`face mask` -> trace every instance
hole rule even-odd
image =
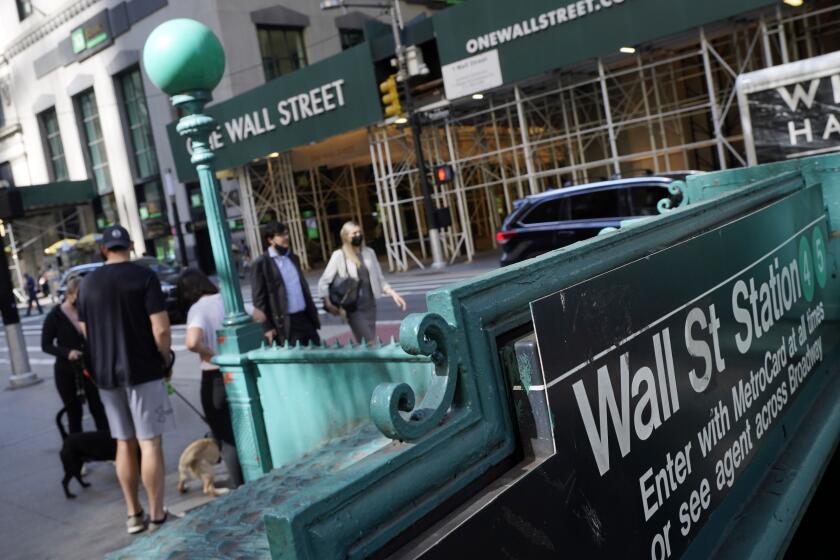
[[[281,256],[285,256],[289,251],[289,247],[284,247],[277,245],[274,246],[276,252]]]
[[[362,245],[363,240],[363,236],[360,234],[358,234],[351,237],[351,244],[354,246],[358,247]]]

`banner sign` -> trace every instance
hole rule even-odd
[[[546,383],[545,388],[552,414],[557,453],[542,466],[544,477],[564,486],[564,516],[587,529],[563,544],[569,554],[598,553],[599,557],[678,558],[735,485],[771,431],[808,384],[826,356],[838,343],[837,328],[826,323],[824,294],[829,277],[826,216],[819,186],[791,195],[729,223],[532,303],[533,319]]]
[[[678,33],[776,3],[772,0],[707,0],[703,2],[691,0],[569,0],[484,0],[480,2],[469,2],[441,11],[432,17],[442,67],[497,48],[504,83],[509,84],[568,65],[606,55],[616,54],[624,46],[634,47],[649,41]],[[463,92],[444,77],[448,97]]]
[[[221,170],[242,165],[254,159],[302,145],[381,121],[383,116],[368,44],[362,44],[313,65],[278,78],[250,91],[210,107],[205,111],[217,121],[217,127],[210,137],[211,147],[216,155],[216,167]],[[187,140],[178,134],[174,122],[167,130],[180,181],[196,180],[196,173],[191,163]]]
[[[828,153],[840,150],[840,64],[840,53],[837,52],[793,63],[769,68],[741,75],[736,82],[749,162],[752,165]]]

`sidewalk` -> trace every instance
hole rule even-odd
[[[0,539],[3,544],[2,559],[8,560],[53,559],[67,560],[100,558],[106,553],[129,545],[134,538],[125,532],[125,508],[113,466],[108,462],[88,464],[86,480],[93,485],[86,490],[73,481],[70,488],[78,497],[74,500],[65,499],[60,482],[63,474],[59,457],[61,442],[55,423],[55,415],[62,406],[54,385],[51,359],[34,365],[33,369],[45,382],[13,391],[0,389]],[[172,396],[177,428],[164,436],[167,508],[179,515],[208,501],[193,481],[186,496],[176,493],[177,463],[181,453],[189,443],[204,436],[209,428],[176,396]],[[461,263],[440,271],[418,269],[399,274],[386,273],[386,277],[401,293],[412,292],[416,303],[409,312],[421,311],[426,307],[418,302],[427,289],[463,279],[498,267],[493,255],[478,259],[472,263]],[[178,390],[200,409],[199,375],[193,359],[178,359],[172,382]],[[347,343],[351,336],[348,326],[335,317],[324,315],[321,336],[326,343]],[[400,321],[395,318],[378,321],[377,334],[385,342],[398,334]],[[0,388],[5,389],[9,373],[8,366],[0,369]],[[305,274],[307,281],[314,286],[320,274],[320,270]],[[223,465],[218,465],[217,485],[223,485],[225,476]],[[23,325],[39,322],[41,317],[22,318]],[[243,281],[243,296],[250,301],[250,287]],[[91,418],[85,417],[85,429],[93,429]]]
[[[78,496],[73,500],[65,499],[60,483],[63,473],[59,457],[61,441],[55,422],[55,415],[62,406],[54,384],[51,366],[42,366],[34,369],[45,382],[21,389],[0,391],[0,489],[0,540],[3,544],[2,557],[7,560],[56,559],[66,560],[100,558],[106,553],[129,544],[133,539],[125,530],[125,508],[113,465],[107,462],[88,463],[86,480],[92,485],[85,490],[72,480],[70,490]],[[195,414],[178,398],[173,396],[177,430],[164,436],[167,507],[178,515],[208,501],[193,481],[187,494],[179,495],[176,490],[178,461],[180,454],[189,443],[204,436],[209,430]],[[173,383],[194,405],[199,406],[199,379],[187,371],[178,371]],[[223,466],[218,465],[217,485],[223,485],[226,475]],[[84,421],[86,430],[94,429],[92,421],[87,415]],[[7,372],[4,372],[2,384],[7,382]]]

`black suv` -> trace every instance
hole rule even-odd
[[[646,177],[614,180],[552,190],[514,202],[514,210],[505,220],[497,236],[502,252],[501,261],[503,267],[594,236],[607,227],[619,227],[621,220],[658,215],[657,204],[661,199],[670,199],[674,207],[680,202],[681,195],[671,195],[667,187],[676,179],[669,177]]]

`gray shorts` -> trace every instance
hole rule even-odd
[[[155,380],[137,385],[110,389],[99,389],[109,424],[112,437],[118,440],[141,439],[152,439],[175,427],[174,412],[163,380]]]

